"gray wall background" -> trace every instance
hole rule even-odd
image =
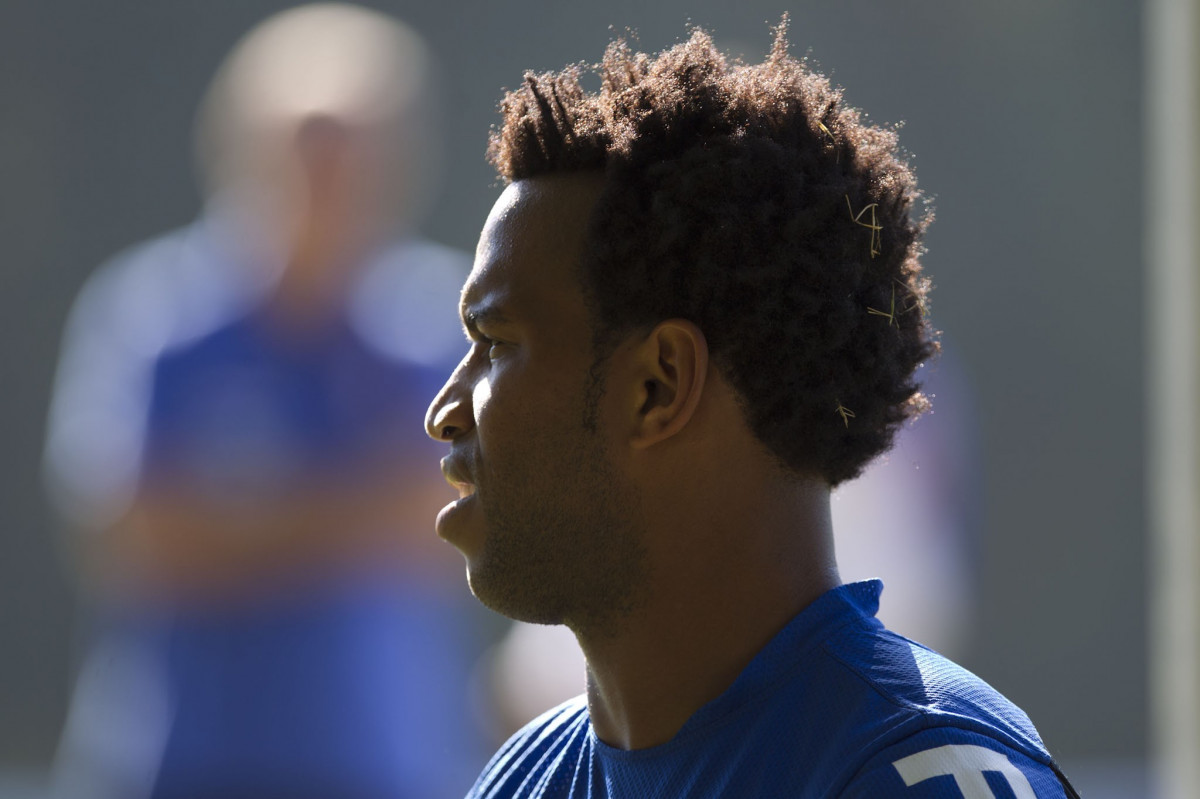
[[[935,281],[934,320],[956,343],[976,395],[983,464],[979,604],[966,664],[1026,708],[1063,762],[1144,756],[1147,736],[1141,241],[1141,9],[1133,0],[942,0],[811,2],[676,0],[579,4],[544,0],[417,2],[371,2],[405,19],[428,38],[441,59],[447,157],[444,188],[425,229],[434,238],[470,249],[498,189],[481,153],[502,85],[515,86],[525,68],[545,69],[599,57],[613,30],[634,28],[643,49],[657,50],[682,38],[690,21],[710,29],[724,46],[757,61],[770,45],[769,25],[791,11],[793,52],[810,54],[876,122],[905,122],[902,138],[937,209],[926,264]],[[0,560],[0,768],[38,768],[48,760],[64,711],[72,659],[77,598],[61,563],[58,529],[41,495],[37,464],[61,326],[72,297],[92,268],[119,248],[190,219],[200,205],[191,174],[190,131],[193,108],[217,63],[245,29],[288,4],[266,0],[1,0],[0,5]]]

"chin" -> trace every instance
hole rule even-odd
[[[548,591],[545,581],[530,577],[521,578],[505,569],[497,568],[497,564],[481,552],[474,555],[467,555],[467,579],[470,590],[479,602],[489,609],[512,620],[541,625],[563,624],[567,615],[564,598],[555,596]]]

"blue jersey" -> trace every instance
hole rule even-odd
[[[426,466],[437,461],[438,452],[419,425],[430,398],[435,395],[451,365],[438,368],[395,360],[368,345],[343,318],[330,323],[318,340],[306,340],[302,347],[279,340],[257,308],[180,347],[163,354],[153,366],[143,456],[145,473],[180,479],[219,502],[263,501],[285,493],[306,477],[335,475],[344,482],[377,469],[380,463],[409,463]]]
[[[595,736],[583,697],[551,710],[519,732],[494,756],[470,794],[470,799],[546,799],[774,797],[793,799],[1039,799],[1074,796],[1025,714],[976,676],[926,648],[885,629],[876,618],[881,582],[848,584],[828,592],[799,614],[756,656],[727,691],[694,714],[669,743],[631,752],[610,747]]]
[[[294,493],[314,478],[369,479],[379,464],[436,470],[438,447],[423,434],[423,410],[458,357],[463,342],[454,306],[469,259],[452,250],[411,238],[382,248],[360,266],[333,321],[298,344],[277,335],[265,318],[264,301],[276,275],[232,253],[219,218],[210,217],[126,252],[91,279],[72,315],[52,415],[47,464],[57,500],[86,527],[101,527],[120,515],[146,483],[165,477],[230,510]],[[477,653],[468,628],[475,607],[412,564],[377,563],[367,554],[357,562],[228,608],[119,607],[111,610],[96,650],[96,668],[84,670],[63,751],[83,769],[114,751],[139,753],[120,768],[155,783],[154,797],[251,796],[423,797],[461,795],[481,762],[482,742],[464,686]],[[141,783],[112,790],[113,795],[148,795]],[[72,795],[99,793],[93,786]]]

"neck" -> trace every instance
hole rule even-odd
[[[711,513],[712,503],[704,503],[706,518],[676,520],[679,534],[654,537],[664,544],[652,554],[653,591],[646,605],[624,623],[618,633],[590,635],[587,630],[575,630],[588,661],[588,703],[594,729],[600,740],[623,749],[640,749],[668,742],[698,709],[724,692],[753,658],[797,613],[839,582],[833,556],[828,490],[819,484],[792,485],[782,502],[776,492],[772,504],[735,502],[738,512]],[[736,496],[742,486],[721,491]],[[770,495],[770,488],[759,488],[758,496]]]
[[[264,305],[264,317],[270,329],[285,339],[295,338],[301,341],[312,335],[327,330],[338,317],[344,303],[344,288],[338,285],[316,286],[290,281],[286,273]]]
[[[273,324],[283,330],[298,333],[323,329],[336,319],[344,305],[346,292],[366,251],[357,237],[332,227],[328,220],[309,218],[299,225],[299,231],[288,248],[284,267],[268,301],[268,312]]]

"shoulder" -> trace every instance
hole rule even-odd
[[[456,361],[465,347],[457,312],[459,293],[471,267],[471,256],[458,250],[421,239],[407,239],[382,251],[367,264],[353,287],[349,299],[349,313],[352,325],[361,337],[378,351],[390,357],[424,366],[441,368]]]
[[[959,728],[928,728],[884,748],[873,755],[838,795],[840,799],[972,799],[976,797],[1012,796],[1016,799],[1078,799],[1052,761],[1017,750],[991,737]]]
[[[899,718],[910,717],[910,723],[957,726],[991,736],[1018,750],[1045,753],[1045,747],[1032,723],[1024,712],[977,675],[926,647],[883,628],[852,625],[824,641],[823,650],[838,667],[845,670],[861,691],[869,691],[904,713]]]
[[[841,797],[953,797],[992,796],[992,792],[978,792],[981,785],[1010,785],[1010,793],[1020,799],[1066,796],[1053,761],[1031,721],[1023,711],[978,676],[928,648],[876,625],[848,625],[824,641],[822,649],[843,690],[841,701],[846,707],[845,723],[863,752],[835,783],[849,784]]]
[[[69,344],[72,338],[98,339],[139,352],[158,352],[178,340],[195,334],[222,317],[233,303],[237,290],[219,259],[215,257],[201,221],[134,245],[116,254],[100,265],[85,282],[71,311],[66,333]]]
[[[509,797],[533,797],[545,795],[546,787],[557,777],[567,778],[562,773],[563,769],[573,769],[582,749],[586,744],[590,725],[585,696],[580,696],[566,702],[535,719],[508,740],[486,766],[467,799],[505,799]]]
[[[89,275],[78,295],[72,310],[71,323],[96,322],[104,318],[117,318],[130,311],[145,313],[147,309],[170,295],[169,265],[177,260],[179,252],[185,245],[187,233],[183,228],[125,248],[103,262]]]
[[[86,528],[100,520],[109,521],[127,505],[139,471],[152,374],[163,351],[190,331],[204,328],[203,315],[196,312],[214,292],[200,290],[205,280],[213,279],[202,266],[203,255],[198,252],[197,223],[124,249],[103,263],[88,278],[72,306],[64,333],[47,426],[44,474],[52,500],[72,522]]]

